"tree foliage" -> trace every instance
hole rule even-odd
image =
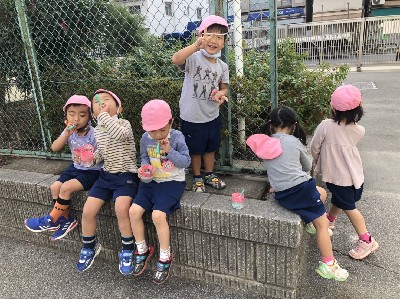
[[[285,105],[295,109],[309,135],[322,119],[329,116],[330,110],[330,96],[337,86],[345,80],[349,69],[347,65],[332,68],[328,63],[322,63],[317,69],[309,69],[304,62],[307,54],[300,54],[296,52],[294,40],[288,39],[278,44],[278,105]],[[255,133],[260,125],[264,123],[265,111],[270,111],[270,78],[269,53],[251,50],[244,54],[244,76],[239,77],[234,74],[234,57],[232,52],[230,56],[231,84],[230,89],[234,115],[246,116],[246,124],[247,134]]]

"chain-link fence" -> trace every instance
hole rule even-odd
[[[1,126],[0,131],[0,152],[20,155],[59,156],[50,151],[51,142],[63,131],[64,117],[61,109],[67,98],[73,94],[84,94],[90,97],[97,88],[104,88],[115,91],[123,100],[124,111],[123,117],[131,121],[138,146],[142,130],[140,123],[140,111],[145,102],[153,98],[162,98],[168,101],[172,107],[175,118],[179,119],[178,103],[183,81],[183,74],[171,61],[172,54],[192,41],[192,35],[202,19],[211,13],[224,14],[222,5],[223,1],[209,5],[209,1],[198,0],[172,1],[127,1],[73,0],[60,1],[40,0],[22,1],[1,0],[1,10],[7,13],[1,18],[2,28],[6,28],[1,34],[1,48],[6,50],[1,53],[0,84],[1,88],[0,99]],[[224,117],[223,145],[218,156],[219,167],[226,166],[232,169],[232,134],[229,110],[225,105],[221,110]],[[62,155],[68,156],[68,149]]]
[[[269,41],[269,25],[265,22],[266,14],[262,12],[269,5],[257,0],[247,8],[259,12],[239,11],[240,1],[173,0],[167,1],[122,0],[118,1],[84,0],[0,0],[0,45],[2,50],[0,54],[0,153],[23,155],[60,156],[50,151],[51,142],[60,134],[64,125],[63,104],[71,94],[84,94],[90,97],[97,88],[104,88],[114,91],[122,98],[124,109],[123,117],[131,122],[138,145],[143,131],[140,124],[140,110],[149,99],[163,98],[171,105],[178,127],[179,111],[178,106],[184,74],[171,61],[172,54],[195,40],[197,27],[202,19],[210,14],[218,14],[226,17],[231,27],[224,58],[230,64],[230,102],[221,107],[224,123],[221,146],[217,164],[220,169],[239,170],[262,170],[260,163],[245,146],[246,137],[259,131],[265,117],[265,109],[269,107],[270,90]],[[317,63],[321,61],[312,47],[320,48],[327,44],[318,43],[318,37],[351,34],[353,41],[357,38],[356,29],[363,27],[356,23],[349,21],[330,26],[315,24],[294,24],[278,26],[277,36],[281,46],[278,50],[279,64],[279,102],[295,108],[310,129],[325,115],[329,108],[329,93],[344,79],[345,71],[341,70],[334,71],[324,66],[314,73],[307,70],[303,63]],[[304,11],[300,8],[286,9],[281,9],[281,15],[304,17]],[[381,29],[392,36],[397,33],[385,27]],[[278,5],[289,5],[289,1],[281,0]],[[293,37],[291,41],[284,43],[283,37]],[[353,46],[345,46],[354,53]],[[238,73],[238,65],[243,67]],[[335,47],[328,46],[333,52]]]

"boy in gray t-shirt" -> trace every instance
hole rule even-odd
[[[228,65],[220,59],[221,51],[225,44],[228,28],[226,20],[219,16],[211,15],[203,20],[199,27],[199,37],[195,43],[180,50],[172,56],[172,61],[186,72],[179,104],[180,108],[181,130],[184,135],[192,161],[193,183],[192,189],[196,192],[205,192],[205,184],[217,189],[224,189],[226,184],[213,173],[214,169],[215,153],[219,148],[221,139],[220,133],[222,125],[219,107],[227,98],[229,79],[229,72]],[[204,162],[205,172],[204,181],[200,171],[202,156]]]

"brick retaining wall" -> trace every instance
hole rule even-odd
[[[250,291],[277,298],[296,298],[296,291],[302,259],[302,225],[299,217],[283,209],[272,200],[262,201],[246,197],[245,207],[240,210],[233,209],[230,204],[230,197],[226,194],[202,194],[186,191],[181,202],[182,208],[170,217],[171,235],[171,246],[174,258],[173,274],[192,279],[198,279],[232,288]],[[59,241],[50,242],[48,233],[32,233],[25,228],[23,222],[25,218],[42,216],[51,210],[52,204],[49,186],[57,179],[54,175],[0,168],[0,234],[69,252],[79,253],[81,246],[80,225],[65,238]],[[116,262],[121,238],[112,204],[106,204],[99,215],[97,234],[99,242],[105,247],[98,257]],[[73,198],[71,208],[72,214],[80,221],[82,208],[86,197],[86,192],[78,192]],[[247,197],[258,197],[264,192],[256,192],[262,183],[247,182],[241,182],[246,185]],[[146,217],[148,242],[156,245],[157,241],[154,227],[150,221],[151,217],[147,213]],[[155,259],[153,258],[150,270],[155,268]]]

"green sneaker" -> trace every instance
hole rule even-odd
[[[306,224],[304,228],[305,228],[306,232],[312,235],[315,235],[316,234],[316,230],[312,222],[311,222],[307,224]],[[332,236],[333,235],[333,231],[329,228],[328,227],[328,232],[329,236]]]
[[[349,275],[347,271],[347,270],[344,269],[340,267],[336,260],[335,260],[333,265],[331,266],[328,265],[320,261],[319,263],[319,267],[315,270],[318,274],[324,278],[329,279],[333,279],[337,281],[346,281]]]

